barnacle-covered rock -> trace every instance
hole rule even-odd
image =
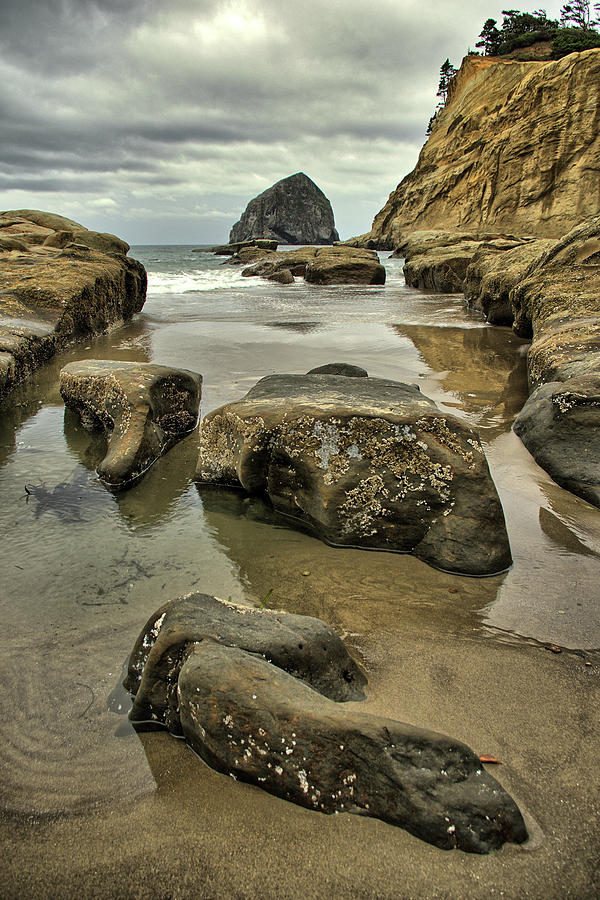
[[[250,493],[267,495],[276,510],[312,528],[318,536],[331,544],[408,552],[441,569],[469,575],[490,575],[506,569],[512,562],[502,509],[477,434],[455,417],[442,412],[415,386],[371,377],[349,378],[339,374],[271,375],[258,382],[245,397],[211,412],[201,423],[197,482],[241,487]]]

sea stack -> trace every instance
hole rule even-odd
[[[300,172],[281,180],[250,201],[239,221],[234,224],[230,233],[230,243],[260,238],[275,239],[281,244],[307,244],[330,245],[339,239],[330,202],[317,185],[304,173]]]

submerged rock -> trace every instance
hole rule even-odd
[[[456,418],[442,412],[414,386],[371,377],[349,378],[342,375],[307,374],[263,377],[242,399],[211,412],[201,423],[197,481],[241,487],[251,494],[267,495],[275,509],[315,531],[317,535],[331,544],[408,552],[439,568],[463,574],[490,575],[505,570],[512,562],[502,509],[477,434]]]
[[[108,453],[97,468],[99,477],[111,487],[124,487],[140,478],[149,467],[171,446],[194,428],[197,421],[201,391],[201,375],[184,370],[145,363],[87,360],[68,364],[60,371],[60,391],[66,406],[76,411],[80,416],[85,427],[104,430],[108,438]]]
[[[469,852],[486,853],[508,841],[522,843],[528,836],[519,808],[498,783],[484,771],[477,756],[466,746],[447,737],[385,718],[356,712],[323,697],[307,685],[257,656],[217,644],[196,644],[181,669],[178,686],[181,721],[186,740],[203,759],[218,770],[256,784],[274,794],[320,812],[357,812],[400,826],[420,838],[443,849],[459,848]]]
[[[330,244],[340,239],[334,224],[334,217],[330,202],[323,193],[309,177],[301,172],[283,179],[250,201],[240,220],[231,228],[230,243],[247,241],[259,238],[275,239],[280,244]]]
[[[200,593],[193,593],[166,604],[156,611],[143,628],[130,657],[128,672],[124,685],[136,697],[129,717],[134,721],[153,721],[165,725],[172,733],[181,734],[177,688],[180,668],[186,657],[190,646],[200,642],[216,642],[260,656],[279,668],[304,681],[325,696],[337,701],[360,700],[364,698],[365,677],[348,653],[344,644],[331,628],[319,619],[266,609],[262,610],[237,604]]]

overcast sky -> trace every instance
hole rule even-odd
[[[0,209],[35,208],[61,213],[93,229],[114,232],[131,243],[207,243],[224,241],[249,200],[276,181],[301,170],[311,177],[330,199],[342,239],[366,231],[392,189],[415,164],[436,99],[439,67],[447,56],[457,66],[489,16],[501,20],[501,4],[487,0],[160,0],[0,0]],[[560,2],[545,4],[548,16],[558,16]]]

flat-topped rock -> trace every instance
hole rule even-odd
[[[110,487],[123,488],[137,481],[152,464],[177,441],[194,429],[198,417],[202,378],[199,374],[179,369],[147,363],[88,360],[69,364],[60,371],[60,391],[66,406],[78,412],[85,428],[105,430],[108,441],[108,451],[97,470],[99,477]]]
[[[303,276],[307,282],[317,284],[384,284],[386,278],[385,267],[381,264],[375,251],[341,245],[330,247],[305,247],[290,251],[281,251],[266,254],[256,262],[242,271],[244,277],[258,276],[270,279],[283,269],[288,269],[295,276]]]
[[[504,326],[513,325],[514,315],[510,298],[510,292],[522,279],[529,266],[554,244],[552,240],[538,239],[525,242],[508,249],[498,249],[487,244],[482,245],[475,253],[467,269],[463,284],[465,298],[471,307],[481,310],[490,324]]]
[[[271,238],[282,244],[331,244],[339,239],[330,202],[314,182],[301,171],[281,180],[250,201],[239,221],[231,228],[230,243],[234,243],[263,238]]]
[[[308,527],[329,544],[409,552],[440,569],[471,575],[490,575],[506,569],[512,562],[502,509],[477,435],[461,421],[441,411],[414,386],[372,377],[349,378],[342,375],[311,374],[307,375],[273,375],[262,379],[242,399],[212,411],[201,423],[197,482],[243,487],[248,493],[266,495],[277,511]]]
[[[405,257],[404,274],[407,285],[421,289],[445,293],[459,293],[463,291],[468,270],[476,255],[484,250],[497,253],[507,252],[523,244],[523,240],[510,235],[476,234],[469,235],[463,232],[423,231],[412,234],[403,241],[394,254]]]

